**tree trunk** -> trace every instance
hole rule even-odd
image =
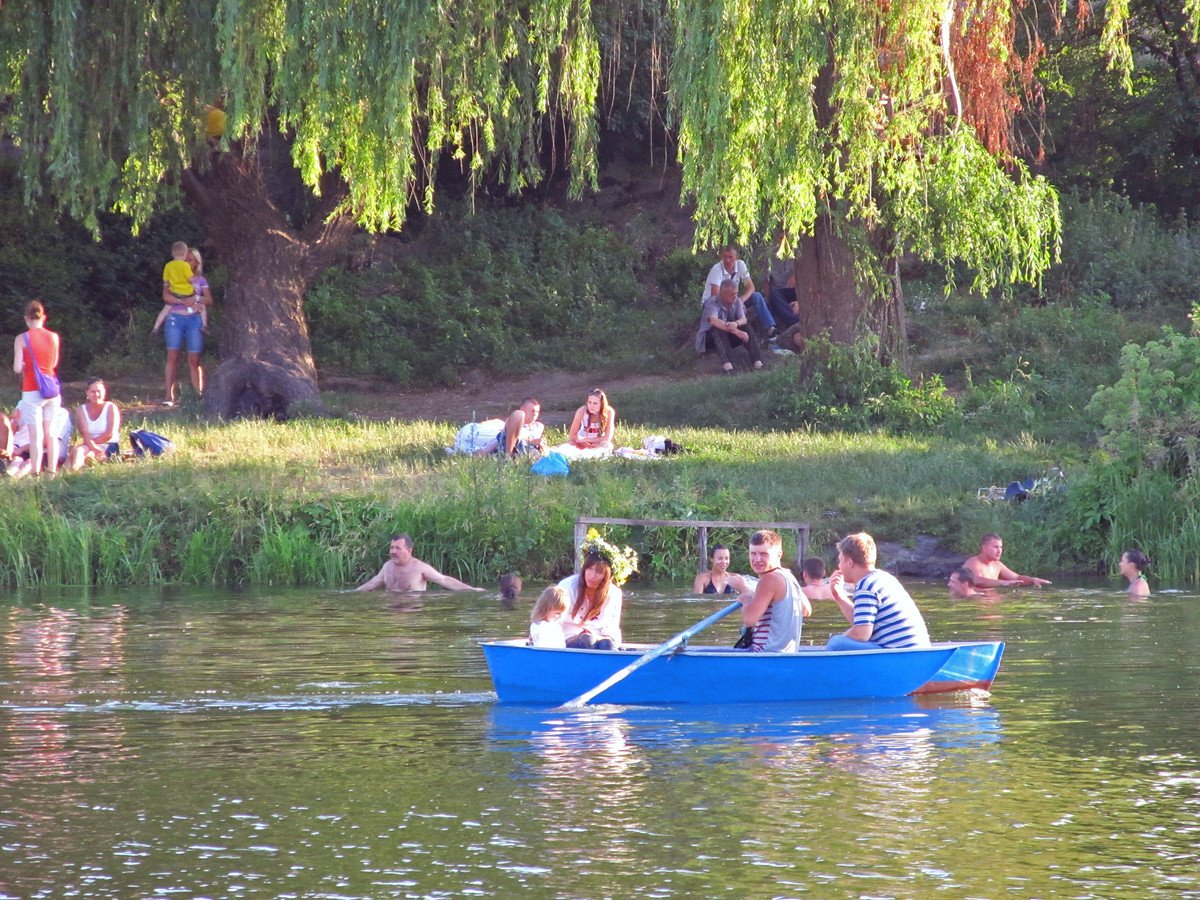
[[[342,195],[332,179],[305,229],[294,229],[280,204],[274,200],[259,156],[244,156],[237,150],[213,154],[208,171],[186,173],[183,186],[204,227],[207,245],[212,246],[229,272],[221,307],[221,361],[208,378],[204,401],[209,413],[226,418],[251,415],[284,418],[291,414],[324,412],[302,303],[308,286],[323,271],[354,230],[352,220],[342,213],[331,215]]]
[[[868,294],[857,282],[852,250],[838,234],[828,213],[818,216],[812,235],[803,237],[798,244],[795,262],[796,289],[799,306],[799,324],[802,335],[807,338],[826,333],[831,340],[840,343],[854,342],[858,323],[869,302]]]

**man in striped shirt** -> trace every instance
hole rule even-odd
[[[830,585],[842,613],[851,626],[845,633],[832,636],[826,645],[828,650],[861,650],[887,648],[926,647],[930,644],[927,628],[915,602],[894,576],[876,568],[876,547],[872,537],[864,532],[846,536],[837,546],[839,570],[830,578]],[[853,600],[847,597],[844,586],[853,583]]]

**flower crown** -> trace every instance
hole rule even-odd
[[[638,554],[629,546],[620,549],[605,540],[595,528],[589,528],[585,539],[580,548],[580,565],[583,566],[589,553],[593,553],[605,561],[610,566],[612,583],[618,586],[623,585],[629,576],[637,572]]]

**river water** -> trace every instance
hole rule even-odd
[[[950,601],[939,585],[913,586],[936,639],[1005,639],[1008,650],[991,697],[954,695],[903,701],[652,709],[603,706],[572,713],[495,706],[477,639],[521,634],[533,594],[506,610],[493,595],[432,593],[418,600],[322,591],[29,593],[0,600],[0,897],[423,897],[528,895],[546,897],[1200,897],[1200,670],[1195,651],[1200,622],[1196,593],[1164,593],[1136,603],[1107,584],[1014,593],[993,601]],[[627,593],[625,631],[629,641],[662,640],[719,607],[674,591],[633,590]],[[821,641],[840,625],[833,604],[820,604],[805,637]],[[736,627],[722,621],[710,640],[731,643]]]

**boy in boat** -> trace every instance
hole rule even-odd
[[[390,546],[390,556],[377,575],[358,587],[356,591],[369,591],[384,587],[391,592],[420,592],[426,590],[429,581],[453,591],[483,591],[450,576],[445,575],[413,555],[413,541],[407,533],[393,536]]]
[[[830,580],[835,599],[844,616],[851,626],[845,633],[831,636],[825,648],[839,651],[915,647],[928,647],[930,642],[926,625],[914,601],[896,578],[889,573],[875,567],[877,552],[873,539],[868,533],[854,533],[845,538],[837,544],[839,567]],[[853,584],[853,599],[847,597],[843,586],[848,583]]]
[[[792,573],[781,565],[782,541],[778,533],[762,529],[751,536],[749,548],[750,567],[759,579],[754,594],[746,593],[741,595],[743,625],[753,630],[749,649],[753,652],[796,652],[800,640],[804,616],[811,615],[811,605]]]
[[[1003,549],[1003,541],[997,533],[988,533],[981,536],[979,554],[964,561],[963,566],[974,574],[976,587],[982,588],[1016,586],[1033,586],[1038,587],[1051,584],[1048,580],[1017,573],[1003,565],[1000,561]]]

